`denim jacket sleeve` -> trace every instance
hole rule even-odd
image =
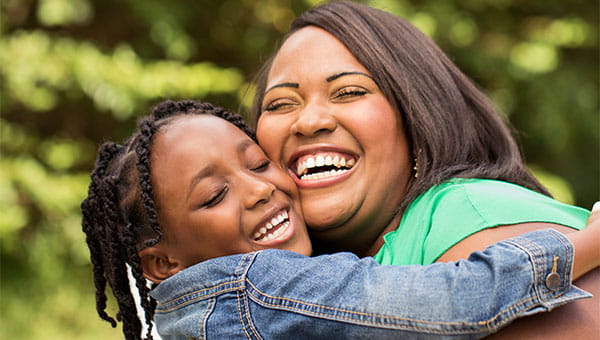
[[[564,236],[549,229],[530,233],[492,245],[486,251],[473,253],[468,260],[424,266],[380,266],[370,258],[359,259],[348,252],[311,258],[281,250],[268,250],[213,259],[191,267],[162,282],[151,294],[158,302],[155,319],[159,333],[165,339],[314,339],[461,338],[480,338],[498,330],[516,318],[552,309],[571,301],[591,295],[571,285],[572,245]]]

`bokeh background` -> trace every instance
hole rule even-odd
[[[120,140],[132,130],[138,116],[162,98],[199,98],[245,113],[252,98],[251,80],[262,62],[269,56],[295,16],[318,2],[309,0],[219,0],[1,0],[0,15],[0,261],[1,271],[0,304],[0,337],[7,339],[121,339],[121,333],[96,317],[89,259],[80,225],[79,203],[85,196],[97,146],[106,139]],[[485,90],[516,129],[529,165],[559,199],[589,208],[599,197],[599,105],[598,0],[432,0],[426,1],[382,0],[365,2],[407,18],[441,45],[454,61]]]

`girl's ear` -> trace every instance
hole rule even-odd
[[[156,246],[145,248],[138,252],[140,258],[144,276],[151,281],[158,284],[169,277],[184,269],[185,268],[180,261],[169,256],[164,250]]]

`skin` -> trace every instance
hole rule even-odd
[[[178,119],[157,133],[153,144],[152,163],[152,177],[159,214],[159,222],[164,232],[163,239],[155,246],[140,251],[143,267],[147,277],[157,283],[185,268],[210,258],[271,248],[285,249],[306,255],[311,254],[311,245],[301,213],[297,190],[293,182],[285,172],[272,164],[258,145],[239,129],[223,119],[208,115],[196,115]],[[273,217],[277,216],[285,210],[289,217],[289,226],[272,228],[270,234],[281,227],[281,234],[271,239],[257,235]]]
[[[381,235],[386,226],[397,226],[399,220],[394,213],[404,195],[405,189],[412,175],[412,156],[408,148],[402,122],[371,77],[369,73],[337,39],[320,29],[309,27],[301,30],[286,40],[273,62],[269,75],[263,105],[263,112],[258,122],[257,137],[261,146],[272,160],[284,168],[293,168],[290,172],[299,188],[303,211],[313,239],[327,243],[335,251],[338,246],[359,254],[365,254]],[[331,151],[352,156],[356,162],[353,168],[342,175],[324,179],[300,180],[293,170],[297,157],[301,156],[323,154]],[[397,190],[389,190],[389,183],[397,183]],[[381,226],[376,228],[366,226]]]
[[[307,26],[297,31],[286,40],[276,55],[268,76],[267,85],[257,129],[258,142],[273,161],[286,168],[291,168],[290,173],[298,185],[306,220],[315,238],[333,245],[332,249],[352,251],[360,255],[374,254],[381,246],[386,233],[397,228],[400,218],[394,212],[403,196],[412,174],[412,158],[399,116],[369,77],[368,73],[343,44],[325,30]],[[572,303],[553,312],[521,320],[497,335],[503,338],[542,338],[546,339],[593,338],[599,333],[600,317],[598,298]],[[299,180],[294,171],[294,157],[299,152],[318,152],[325,145],[356,153],[358,160],[350,175],[334,179],[320,180],[317,184]],[[572,229],[554,224],[538,223],[526,223],[488,229],[470,236],[454,246],[437,260],[443,262],[465,258],[471,253],[501,240],[535,230],[550,227],[568,234]],[[594,294],[600,294],[600,276],[598,267],[577,281],[578,285]],[[367,93],[340,98],[337,91],[346,87],[362,88]],[[336,81],[326,81],[329,76],[359,72],[367,75],[340,76]],[[390,190],[390,183],[394,184],[394,190]]]

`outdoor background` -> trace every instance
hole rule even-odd
[[[162,98],[200,98],[244,113],[252,96],[251,79],[295,16],[318,1],[267,0],[211,1],[185,0],[2,0],[0,16],[0,247],[1,284],[0,295],[0,337],[7,339],[121,339],[120,329],[115,330],[96,316],[89,256],[81,230],[79,205],[85,195],[97,145],[108,139],[122,140],[132,129],[137,117]],[[451,58],[486,91],[516,128],[529,165],[560,200],[589,208],[599,197],[599,108],[598,1],[586,0],[438,0],[424,1],[392,0],[366,2],[407,18],[441,45]]]

